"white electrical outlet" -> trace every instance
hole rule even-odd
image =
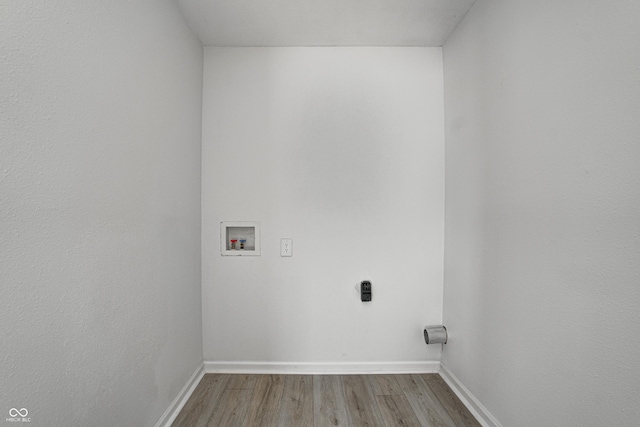
[[[281,256],[284,257],[291,257],[292,255],[292,239],[288,238],[282,238],[281,241]]]

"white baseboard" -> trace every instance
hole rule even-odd
[[[484,427],[503,427],[498,421],[479,401],[460,381],[443,363],[441,365],[440,375],[468,409]]]
[[[202,363],[196,370],[176,397],[156,424],[155,427],[170,427],[184,406],[196,387],[204,376],[205,372],[204,366]]]
[[[339,374],[343,375],[354,374],[397,374],[420,373],[439,373],[440,361],[385,362],[303,362],[299,363],[291,362],[258,362],[244,361],[240,362],[218,361],[204,361],[204,368],[206,373],[280,374]]]

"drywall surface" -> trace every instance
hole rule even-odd
[[[536,2],[479,0],[444,46],[446,141],[446,218],[444,319],[451,336],[443,355],[443,362],[503,426],[637,426],[640,420],[640,342],[637,337],[640,326],[640,113],[640,3],[625,1],[550,1]]]
[[[424,323],[441,322],[444,195],[443,98],[441,48],[205,48],[203,123],[203,341],[205,361],[309,362],[313,363],[439,361],[440,348],[427,348],[421,335]],[[220,221],[258,221],[262,227],[262,254],[258,257],[222,257],[220,253]],[[373,283],[373,302],[363,303],[354,287],[365,278]],[[293,238],[293,257],[280,257],[280,238]]]
[[[0,1],[0,289],[0,421],[10,417],[11,408],[27,409],[31,426],[153,426],[202,361],[200,297],[200,163],[202,49],[172,1],[142,1],[77,2]]]

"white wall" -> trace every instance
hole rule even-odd
[[[451,334],[442,361],[504,426],[636,426],[640,419],[640,262],[640,143],[640,3],[627,1],[545,1],[539,2],[479,0],[444,46],[446,139],[445,320]]]
[[[0,295],[0,420],[9,417],[9,408],[28,408],[32,426],[90,425],[119,426],[150,426],[158,420],[202,360],[200,294],[200,164],[202,48],[184,22],[173,0],[92,2],[62,1],[0,1]]]
[[[203,133],[203,325],[205,361],[308,363],[395,362],[439,361],[440,348],[427,348],[421,334],[425,323],[441,321],[443,236],[443,94],[441,48],[206,48],[205,52]],[[262,256],[250,258],[220,256],[219,227],[220,221],[259,221],[262,226]],[[366,278],[373,282],[373,303],[363,304],[353,286]],[[293,258],[280,258],[279,245],[282,237],[293,238]]]

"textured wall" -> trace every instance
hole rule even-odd
[[[440,48],[209,48],[205,50],[203,153],[203,304],[204,358],[210,361],[307,362],[406,362],[439,360],[440,348],[427,348],[421,335],[425,322],[441,322],[443,235],[443,95],[441,52]],[[262,256],[250,258],[220,257],[219,221],[259,221],[262,225]],[[353,286],[366,278],[373,282],[373,303],[363,304]],[[293,238],[293,258],[281,258],[278,246],[282,237]]]
[[[637,426],[640,420],[640,340],[640,159],[640,3],[628,1],[545,1],[539,2],[479,0],[444,46],[446,141],[445,320],[451,334],[442,361],[504,426]]]
[[[94,425],[149,426],[155,423],[202,360],[200,301],[200,138],[202,50],[172,1],[49,2],[0,1],[0,335],[0,419],[5,420],[11,407],[28,409],[32,426]]]

